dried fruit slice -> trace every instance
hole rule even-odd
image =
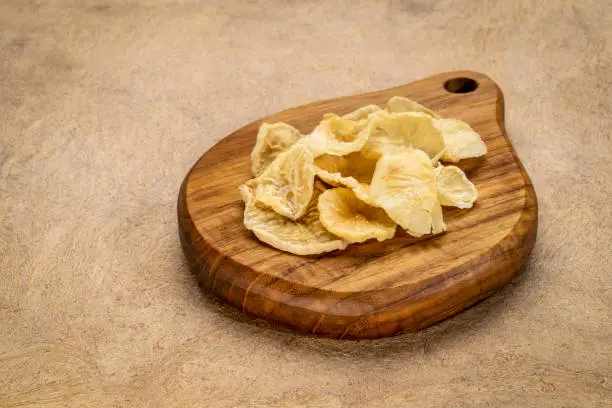
[[[438,202],[433,205],[431,213],[432,219],[432,225],[431,229],[433,234],[437,234],[446,231],[446,226],[443,219],[443,214],[441,204]]]
[[[351,187],[351,186],[359,184],[357,180],[352,177],[343,177],[338,173],[331,173],[316,167],[316,174],[319,178],[330,186],[337,187],[342,185]]]
[[[466,122],[455,119],[440,119],[435,121],[435,125],[441,132],[446,149],[442,157],[443,161],[451,162],[455,163],[463,159],[483,156],[487,153],[487,149],[479,134],[472,129]]]
[[[259,129],[255,146],[251,154],[252,172],[254,176],[259,176],[265,169],[268,165],[272,163],[279,154],[285,151],[298,140],[302,137],[299,131],[290,125],[283,123],[279,123],[271,124],[263,123]]]
[[[333,187],[342,186],[350,188],[359,199],[372,206],[378,206],[372,197],[371,197],[369,184],[361,183],[352,177],[343,177],[338,173],[330,173],[324,170],[318,169],[317,172],[317,176],[322,180]]]
[[[315,158],[324,154],[337,155],[344,155],[361,150],[368,139],[376,124],[376,120],[366,120],[357,122],[349,119],[342,118],[334,114],[327,115],[310,135],[305,136],[298,143],[308,146]]]
[[[351,188],[357,197],[371,205],[375,205],[369,193],[369,185],[373,175],[377,160],[364,157],[360,152],[355,152],[344,156],[323,155],[315,159],[315,166],[317,170],[317,176],[327,183],[333,186],[343,186]]]
[[[368,158],[362,155],[361,152],[355,152],[343,156],[327,155],[323,155],[315,159],[315,166],[330,173],[338,173],[343,177],[352,177],[361,182],[366,183],[370,183],[376,166],[377,159]]]
[[[372,115],[383,110],[377,105],[373,105],[364,106],[346,114],[340,116],[336,114],[332,113],[328,113],[323,115],[323,120],[329,119],[338,118],[350,120],[355,122],[359,125],[364,126],[366,122]]]
[[[281,215],[296,220],[304,214],[312,197],[315,172],[313,155],[305,145],[295,144],[286,151],[280,154],[265,170],[256,180],[257,186],[255,192],[255,197],[257,202],[269,207]]]
[[[371,104],[373,105],[367,105],[347,114],[341,116],[343,119],[347,119],[355,121],[365,120],[373,113],[378,112],[382,110],[379,106]]]
[[[468,180],[464,172],[459,168],[455,166],[440,166],[435,169],[438,195],[438,198],[442,206],[452,206],[460,208],[471,208],[478,196],[478,191],[472,182]]]
[[[422,112],[427,114],[434,118],[439,119],[440,117],[438,114],[414,101],[408,98],[396,96],[388,100],[386,107],[386,110],[391,113],[412,112]]]
[[[354,186],[350,186],[357,198],[358,198],[367,204],[375,207],[379,207],[378,206],[375,201],[371,195],[371,188],[369,184],[360,183]]]
[[[378,206],[384,209],[390,217],[411,235],[418,237],[431,233],[438,233],[445,230],[440,204],[437,197],[436,175],[430,159],[423,151],[410,148],[401,153],[393,155],[386,154],[378,161],[370,188],[371,194]]]
[[[487,151],[486,146],[481,139],[479,134],[472,129],[466,122],[455,119],[444,119],[431,110],[407,98],[397,96],[392,98],[387,102],[386,110],[391,113],[410,112],[421,112],[430,115],[434,119],[434,125],[441,131],[444,142],[447,149],[442,157],[442,160],[455,163],[462,159],[477,157],[483,156]]]
[[[260,207],[255,204],[254,189],[246,183],[240,187],[241,196],[245,202],[244,219],[245,226],[255,234],[258,239],[278,249],[298,255],[311,255],[338,250],[345,249],[349,243],[330,233],[324,228],[319,219],[319,212],[317,207],[318,199],[324,188],[315,187],[313,195],[305,214],[300,220],[296,221],[288,219],[269,209]]]
[[[439,152],[444,149],[444,142],[440,130],[434,126],[434,119],[430,116],[421,112],[393,113],[387,113],[383,111],[370,120],[375,124],[374,128],[362,150],[364,155],[371,158],[380,158],[384,153],[391,154],[399,153],[409,147],[411,147],[422,150],[432,158]]]
[[[372,238],[381,241],[394,237],[396,228],[396,223],[392,221],[383,209],[370,206],[355,196],[352,190],[347,188],[336,188],[325,191],[319,198],[318,206],[321,222],[328,231],[350,242],[362,242]]]

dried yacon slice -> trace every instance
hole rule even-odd
[[[303,145],[295,144],[286,151],[280,154],[265,170],[256,180],[255,199],[261,205],[269,207],[279,214],[293,220],[300,218],[306,211],[312,196],[315,173],[314,159],[309,149]]]
[[[443,161],[455,163],[463,159],[473,158],[482,156],[487,153],[487,149],[479,134],[472,129],[466,122],[455,119],[440,119],[435,121],[435,125],[441,132],[446,149],[442,157]]]
[[[460,208],[471,208],[478,196],[478,191],[472,182],[468,180],[464,172],[459,168],[455,166],[444,166],[440,165],[435,169],[438,198],[442,206],[452,206]]]
[[[442,160],[455,163],[463,159],[473,158],[483,156],[487,151],[486,147],[479,134],[472,129],[468,124],[463,121],[455,119],[443,119],[435,112],[407,98],[397,96],[392,98],[387,102],[386,110],[391,113],[412,112],[421,112],[430,115],[434,119],[434,124],[441,132],[446,148],[445,154],[442,156]]]
[[[367,157],[374,158],[378,158],[385,154],[394,154],[399,153],[409,147],[422,150],[432,158],[444,148],[444,141],[440,131],[434,124],[434,119],[426,113],[418,112],[394,113],[388,113],[384,112],[377,113],[371,121],[375,126],[361,152]]]
[[[336,188],[325,191],[319,198],[318,207],[320,215],[320,221],[327,230],[349,242],[363,242],[369,239],[375,239],[382,241],[392,238],[395,234],[396,223],[392,221],[383,209],[371,206],[356,197],[352,190],[347,188]]]
[[[376,207],[378,206],[373,198],[371,194],[371,188],[369,184],[360,183],[357,185],[349,186],[353,191],[356,196],[361,200],[370,205]]]
[[[443,214],[441,204],[438,202],[432,206],[431,216],[432,218],[432,225],[431,229],[433,234],[437,234],[446,231],[446,226],[443,219]]]
[[[339,116],[333,113],[328,113],[323,115],[323,119],[338,118],[344,119],[351,120],[359,124],[364,125],[371,115],[384,110],[377,105],[373,105],[364,106],[346,114]]]
[[[354,111],[344,115],[343,114],[341,118],[356,121],[366,120],[372,114],[378,112],[382,110],[378,105],[375,105],[367,105],[360,108]]]
[[[386,110],[391,113],[412,112],[420,112],[425,113],[429,115],[434,118],[439,119],[440,117],[437,113],[406,97],[395,96],[388,100],[386,107]]]
[[[315,160],[315,166],[319,169],[324,170],[330,173],[338,173],[343,177],[352,177],[361,182],[366,183],[370,183],[376,166],[377,159],[374,159],[366,157],[360,152],[355,152],[344,156],[326,155],[319,156]]]
[[[317,169],[317,176],[326,183],[334,187],[343,186],[351,189],[359,199],[372,206],[376,206],[376,203],[370,193],[370,185],[365,183],[361,183],[353,177],[343,177],[338,173],[330,173],[324,170]]]
[[[345,249],[350,243],[332,234],[324,228],[319,219],[320,215],[317,207],[318,199],[324,188],[314,187],[313,195],[305,214],[302,218],[296,221],[287,218],[270,209],[258,206],[255,201],[255,192],[251,185],[240,185],[240,193],[245,203],[244,218],[244,225],[255,234],[258,239],[280,250],[299,255],[314,255],[332,251]]]
[[[290,125],[283,123],[279,123],[271,124],[263,123],[260,127],[258,132],[255,146],[251,153],[251,158],[252,172],[254,176],[259,176],[265,169],[269,165],[270,165],[279,154],[285,151],[298,140],[302,137],[299,131]]]
[[[418,149],[408,148],[404,152],[393,155],[386,154],[378,161],[370,187],[372,196],[379,207],[383,208],[393,221],[397,223],[411,235],[418,237],[426,234],[443,232],[446,228],[443,221],[441,208],[437,196],[436,175],[429,156],[424,152]]]
[[[334,114],[326,115],[326,117],[314,130],[311,134],[304,137],[298,143],[308,146],[315,158],[325,154],[336,155],[340,156],[361,150],[369,137],[376,124],[376,120],[366,120],[357,122],[349,119],[342,118]]]
[[[359,152],[355,152],[344,156],[323,155],[315,159],[315,166],[317,170],[317,176],[325,182],[333,186],[344,186],[352,189],[356,196],[370,205],[375,205],[369,193],[369,183],[371,182],[377,160],[365,157]]]

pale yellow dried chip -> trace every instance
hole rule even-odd
[[[355,196],[352,190],[347,188],[336,188],[325,191],[319,198],[318,206],[321,222],[327,230],[349,242],[362,242],[372,238],[381,241],[392,238],[395,234],[396,223],[392,221],[383,209],[370,206]]]
[[[279,154],[285,151],[298,140],[302,137],[299,131],[290,125],[283,123],[279,123],[271,124],[263,123],[259,129],[255,146],[251,154],[252,172],[254,176],[259,176],[265,169],[269,165],[270,165]]]
[[[433,205],[431,213],[432,219],[432,225],[431,230],[433,234],[437,234],[446,231],[446,226],[443,219],[443,214],[441,204],[438,202]]]
[[[370,184],[360,183],[353,186],[349,186],[353,191],[356,196],[361,200],[370,205],[376,207],[378,206],[373,198],[371,194],[371,189]]]
[[[345,249],[349,243],[332,234],[324,228],[319,219],[319,212],[317,207],[318,199],[324,189],[315,187],[311,201],[304,216],[296,221],[288,219],[269,209],[256,206],[253,187],[246,184],[240,187],[241,196],[245,202],[244,219],[245,226],[255,234],[258,239],[278,249],[298,255],[311,255]]]
[[[331,186],[335,187],[342,186],[350,186],[360,184],[357,180],[352,177],[343,177],[338,173],[331,173],[316,167],[316,175],[323,181]]]
[[[443,161],[451,162],[455,163],[463,159],[478,157],[485,155],[487,153],[487,149],[479,134],[472,129],[466,122],[455,119],[439,119],[435,121],[436,128],[440,129],[446,149],[442,157]]]
[[[295,144],[286,151],[280,154],[265,170],[256,180],[255,198],[258,203],[269,207],[279,214],[294,220],[298,219],[305,213],[312,196],[314,179],[316,173],[313,156],[308,148],[303,145]]]
[[[370,183],[376,166],[377,159],[366,158],[361,152],[355,152],[343,156],[327,155],[323,155],[315,159],[315,166],[330,173],[339,173],[343,177],[352,177],[361,182],[366,183]]]
[[[422,112],[427,114],[439,120],[440,116],[438,114],[431,110],[408,98],[397,96],[390,98],[387,103],[386,110],[391,113],[412,112]]]
[[[368,139],[370,134],[376,125],[376,121],[372,120],[365,120],[357,122],[349,119],[345,119],[331,113],[317,126],[311,134],[304,137],[298,143],[308,146],[315,158],[324,154],[337,155],[344,155],[361,150]]]
[[[472,129],[468,124],[463,121],[455,119],[443,119],[437,114],[431,110],[407,98],[397,96],[391,98],[387,104],[386,110],[391,113],[410,112],[423,112],[433,117],[435,126],[441,131],[446,149],[442,157],[442,160],[455,163],[462,159],[477,157],[483,156],[487,151],[486,147],[479,134]]]
[[[472,182],[468,180],[464,172],[459,168],[455,166],[440,166],[435,169],[438,195],[438,198],[442,206],[452,206],[460,208],[471,208],[478,196],[478,191]]]
[[[378,206],[370,194],[370,185],[365,183],[361,183],[352,177],[343,177],[338,173],[330,173],[324,170],[318,169],[317,172],[317,176],[322,180],[333,187],[342,186],[350,188],[359,199],[372,206]]]
[[[395,155],[386,154],[378,161],[371,185],[371,195],[379,206],[383,208],[391,218],[410,234],[416,237],[432,233],[439,233],[446,229],[443,221],[441,208],[437,197],[436,176],[435,171],[427,154],[420,150],[409,148],[403,152]]]
[[[440,131],[434,124],[434,119],[430,116],[421,112],[393,113],[387,113],[383,111],[376,114],[370,121],[375,124],[375,126],[363,148],[362,152],[365,156],[373,158],[378,158],[385,154],[394,154],[399,153],[409,147],[411,147],[422,150],[432,158],[444,148],[444,142]]]
[[[341,116],[343,119],[347,119],[355,121],[366,120],[372,114],[378,112],[382,110],[379,106],[371,104],[373,105],[367,105],[347,114]]]
[[[333,186],[343,186],[351,188],[357,197],[371,205],[376,205],[369,195],[369,185],[373,175],[377,160],[364,157],[360,152],[355,152],[344,156],[323,155],[315,159],[315,166],[317,170],[317,176],[327,183]]]
[[[334,113],[328,113],[323,115],[323,120],[338,118],[350,120],[356,122],[358,126],[363,127],[373,114],[375,114],[383,110],[377,105],[371,105],[364,106],[346,114],[340,116]]]

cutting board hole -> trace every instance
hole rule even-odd
[[[465,77],[459,77],[448,80],[444,83],[444,87],[448,92],[455,93],[467,93],[472,92],[477,89],[478,85],[477,81],[473,79]]]

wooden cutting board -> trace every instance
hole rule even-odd
[[[534,244],[537,228],[537,203],[534,189],[505,132],[503,95],[498,86],[487,76],[473,72],[450,72],[382,91],[316,102],[287,110],[252,123],[229,135],[204,154],[188,173],[181,187],[178,199],[179,232],[184,253],[204,289],[217,295],[248,314],[293,327],[301,332],[340,338],[375,338],[421,329],[461,311],[498,290],[518,272]],[[237,187],[250,177],[250,156],[260,122],[287,122],[306,134],[313,130],[325,113],[343,114],[368,104],[384,105],[389,98],[396,95],[409,97],[446,117],[462,119],[480,133],[489,149],[484,161],[467,175],[479,190],[479,198],[472,210],[443,209],[448,231],[440,236],[415,239],[402,233],[387,241],[351,245],[348,249],[316,257],[301,257],[279,251],[260,242],[243,225],[243,205]]]

